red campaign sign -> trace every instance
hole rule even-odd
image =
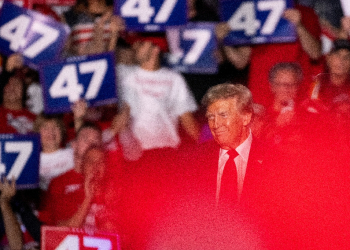
[[[113,234],[95,231],[96,232],[87,232],[82,229],[75,228],[61,227],[47,226],[43,226],[41,232],[41,250],[89,250],[93,249],[102,250],[121,250],[120,242],[120,238],[118,234]]]
[[[76,2],[76,0],[32,0],[33,2],[33,4],[44,4],[49,5],[66,6],[73,6]]]

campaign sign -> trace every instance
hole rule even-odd
[[[37,188],[39,181],[39,170],[40,148],[40,138],[39,134],[29,134],[25,135],[19,134],[0,134],[0,174],[5,176],[9,179],[15,178],[16,182],[17,189]]]
[[[218,66],[214,53],[217,47],[215,35],[215,23],[189,23],[185,26],[167,29],[167,39],[169,44],[170,52],[167,57],[167,62],[170,67],[184,73],[194,73],[213,74],[217,72]]]
[[[14,53],[19,53],[23,55],[25,64],[35,67],[41,64],[59,57],[69,33],[69,29],[68,26],[56,21],[48,16],[42,14],[38,12],[19,7],[6,1],[1,9],[0,22],[0,51],[6,55],[10,55]]]
[[[221,20],[227,22],[231,29],[231,31],[224,40],[224,44],[231,44],[235,45],[250,44],[274,43],[289,42],[294,42],[296,39],[296,34],[294,25],[282,17],[284,12],[287,8],[292,8],[293,6],[292,0],[220,0]]]
[[[27,8],[31,8],[32,6],[32,1],[30,0],[7,0],[18,6]],[[4,0],[0,0],[0,8],[1,8],[4,2]]]
[[[187,7],[186,0],[121,0],[119,1],[114,1],[114,10],[115,14],[120,15],[125,21],[126,25],[129,30],[148,31],[160,31],[164,30],[168,26],[176,26],[186,24],[187,20]]]
[[[93,249],[104,250],[121,250],[120,238],[118,234],[107,233],[95,231],[96,232],[86,232],[82,229],[77,228],[59,227],[47,226],[43,226],[41,230],[41,250],[89,250]]]
[[[76,2],[78,0],[32,0],[34,4],[43,4],[48,5],[65,6],[73,6]]]
[[[46,113],[60,113],[69,112],[71,109],[71,104],[80,99],[85,99],[90,106],[96,106],[117,102],[116,85],[116,80],[114,57],[113,53],[95,54],[94,55],[68,58],[64,60],[42,65],[39,70],[40,81],[43,87],[44,103],[44,108]]]

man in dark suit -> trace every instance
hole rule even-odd
[[[206,116],[214,139],[184,152],[180,160],[184,161],[176,168],[176,173],[180,173],[174,182],[177,188],[173,189],[175,198],[170,201],[171,205],[164,223],[169,226],[160,226],[163,234],[162,242],[169,242],[174,245],[186,244],[187,249],[197,249],[194,245],[199,244],[201,249],[260,249],[260,231],[254,228],[259,225],[252,220],[247,209],[259,195],[259,190],[263,179],[262,175],[266,173],[261,144],[253,137],[250,127],[253,114],[253,103],[250,91],[242,85],[236,84],[220,84],[210,88],[204,97],[203,103],[206,108]],[[232,171],[226,171],[230,166]],[[231,157],[231,152],[236,154]],[[170,237],[175,233],[176,237]]]
[[[196,159],[200,166],[199,170],[206,175],[204,182],[206,185],[208,193],[215,199],[216,206],[236,206],[247,202],[252,199],[258,185],[260,185],[262,176],[265,172],[263,157],[265,148],[253,136],[250,127],[252,121],[253,111],[253,105],[252,96],[249,89],[239,84],[231,84],[225,83],[213,87],[209,89],[203,98],[202,103],[206,108],[206,116],[208,120],[208,124],[215,142],[209,142],[202,146],[200,150],[203,154]],[[229,177],[231,184],[226,183],[226,174],[228,171],[228,163],[233,164],[234,171],[233,175]],[[229,185],[234,184],[230,189],[233,194],[228,196],[224,193],[228,191],[224,185]],[[229,156],[233,153],[235,155]]]
[[[209,127],[213,135],[214,140],[201,145],[198,150],[193,149],[189,152],[183,167],[190,175],[181,179],[181,188],[188,195],[187,204],[178,202],[178,206],[190,214],[192,218],[200,217],[198,224],[208,221],[217,227],[219,242],[224,241],[222,232],[227,230],[221,223],[231,222],[232,216],[235,224],[237,219],[259,236],[265,249],[349,249],[350,242],[349,183],[348,152],[338,152],[341,148],[325,139],[327,133],[314,135],[310,135],[295,146],[293,150],[287,151],[279,151],[271,146],[263,144],[253,136],[250,127],[252,119],[252,97],[250,91],[242,85],[222,84],[210,88],[204,97],[203,102],[205,106]],[[236,151],[233,161],[235,166],[236,175],[231,175],[231,183],[236,183],[236,189],[232,188],[231,197],[227,198],[224,187],[226,170],[232,151]],[[200,235],[202,227],[206,231],[206,226],[200,226],[198,230],[191,230]],[[231,223],[228,228],[233,228]],[[187,159],[192,157],[193,161]],[[220,212],[218,217],[216,211]]]

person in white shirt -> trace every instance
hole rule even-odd
[[[73,159],[73,151],[70,147],[64,148],[63,144],[65,133],[65,127],[62,121],[59,117],[55,116],[45,115],[39,115],[36,120],[34,127],[35,127],[35,131],[39,133],[40,135],[42,150],[40,155],[39,178],[39,185],[41,189],[46,191],[48,187],[50,182],[53,178],[58,176],[73,168],[74,164]]]
[[[148,150],[164,148],[177,148],[181,141],[178,131],[178,124],[180,124],[191,138],[197,141],[199,136],[199,129],[193,114],[197,109],[197,105],[183,77],[178,73],[170,69],[161,66],[161,48],[152,41],[147,38],[144,40],[138,41],[133,45],[136,50],[136,58],[139,65],[121,82],[121,95],[123,100],[130,106],[131,122],[131,128],[135,136],[139,141],[143,150]]]

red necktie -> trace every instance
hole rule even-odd
[[[236,150],[231,150],[227,152],[229,154],[229,158],[226,163],[224,169],[223,174],[221,178],[221,183],[219,199],[219,204],[225,206],[233,206],[237,204],[238,198],[237,177],[237,173],[236,166],[234,160],[235,158],[238,154]]]

